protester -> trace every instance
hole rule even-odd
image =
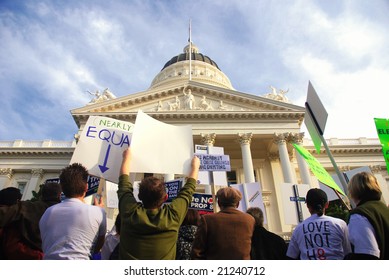
[[[264,220],[264,216],[262,210],[258,207],[250,207],[246,212],[255,218],[255,226],[253,235],[252,240],[251,255],[251,259],[262,260],[280,260],[287,259],[286,257],[287,245],[284,239],[278,235],[267,230],[263,225]]]
[[[242,198],[242,194],[236,189],[229,187],[218,189],[216,196],[218,204],[221,210],[215,214],[210,214],[201,216],[200,224],[193,244],[191,255],[192,259],[237,259],[245,260],[250,259],[251,241],[254,229],[255,221],[252,216],[237,209]]]
[[[365,172],[361,172],[352,177],[348,184],[348,190],[350,197],[357,206],[351,210],[348,225],[353,252],[346,257],[346,259],[389,259],[389,209],[381,200],[382,192],[377,180],[372,174]]]
[[[200,215],[198,211],[194,209],[189,209],[182,224],[179,230],[177,243],[177,247],[176,260],[187,260],[191,259],[190,256],[194,239],[200,220]]]
[[[20,189],[13,187],[8,187],[1,190],[0,191],[0,211],[7,211],[8,207],[15,204],[22,198],[22,193],[21,195]],[[5,251],[7,246],[7,244],[11,243],[10,241],[12,240],[12,236],[17,234],[17,230],[15,225],[11,228],[9,225],[7,230],[4,230],[0,225],[0,259],[6,259],[6,255]]]
[[[166,201],[167,197],[165,186],[159,179],[152,176],[144,178],[139,185],[139,194],[138,196],[142,203],[138,203],[135,198],[133,192],[133,186],[129,181],[129,177],[131,158],[131,152],[130,148],[123,152],[123,158],[120,173],[118,190],[119,206],[119,210],[122,222],[120,240],[120,259],[155,259],[174,260],[176,256],[176,246],[178,231],[184,219],[193,194],[195,190],[200,163],[198,158],[194,157],[191,162],[191,170],[185,184],[180,190],[176,198],[168,205],[161,205]]]
[[[311,216],[298,225],[293,232],[289,245],[288,244],[287,257],[292,259],[313,260],[328,260],[343,259],[351,250],[348,235],[348,231],[346,222],[340,219],[325,215],[325,209],[327,209],[329,204],[326,193],[320,189],[315,188],[309,190],[306,196],[306,204]]]
[[[88,186],[87,180],[89,175],[87,169],[79,163],[73,163],[62,170],[60,176],[60,183],[64,194],[66,198],[60,203],[48,208],[41,218],[39,224],[42,240],[42,247],[44,254],[44,259],[90,259],[95,253],[99,252],[104,242],[106,231],[106,214],[103,208],[103,203],[101,199],[94,198],[94,205],[85,204],[84,199]]]
[[[39,228],[39,220],[47,208],[60,202],[61,188],[59,184],[55,183],[44,184],[41,190],[41,196],[39,201],[21,201],[9,207],[0,208],[0,226],[8,236],[7,241],[3,244],[4,256],[5,259],[21,259],[25,260],[30,259],[43,259],[42,244]]]
[[[118,259],[118,256],[115,257],[114,255],[118,254],[118,250],[112,255],[116,247],[118,247],[120,240],[120,234],[121,220],[120,215],[119,213],[116,217],[114,225],[110,232],[106,234],[105,241],[103,246],[101,250],[101,259],[104,260],[114,259]]]
[[[20,189],[13,187],[8,187],[1,190],[0,191],[0,207],[5,206],[10,206],[16,204],[22,197],[22,193],[21,195]]]

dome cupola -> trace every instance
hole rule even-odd
[[[190,78],[195,81],[230,89],[234,89],[233,88],[229,79],[220,69],[215,61],[213,61],[210,57],[200,53],[198,47],[192,43],[186,46],[181,54],[175,56],[166,62],[158,75],[152,81],[150,88],[154,88],[174,82],[178,80],[187,80]],[[191,68],[191,75],[188,74]]]

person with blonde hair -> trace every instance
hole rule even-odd
[[[357,206],[351,210],[348,224],[350,241],[352,245],[353,253],[349,254],[345,259],[389,259],[389,208],[381,201],[382,193],[381,189],[375,176],[366,172],[361,172],[354,175],[348,183],[348,191],[350,197]]]
[[[217,213],[213,214],[202,215],[192,248],[191,259],[236,260],[245,260],[250,259],[251,241],[254,229],[255,221],[252,216],[237,209],[242,198],[242,194],[236,189],[229,187],[225,187],[218,190],[216,194],[217,202],[221,210]]]

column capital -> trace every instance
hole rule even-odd
[[[251,140],[253,135],[252,133],[238,133],[238,140],[241,145],[245,145],[246,144],[250,145],[251,144]]]
[[[8,179],[12,179],[11,178],[13,175],[13,170],[10,168],[0,168],[0,176],[4,176],[8,178]]]
[[[215,133],[205,134],[201,133],[200,135],[201,137],[201,143],[202,145],[213,146],[215,142],[216,135]]]
[[[32,169],[31,172],[32,176],[35,177],[42,177],[44,173],[44,170],[40,168],[38,169]]]
[[[289,140],[293,143],[301,144],[303,143],[304,133],[305,132],[301,132],[299,133],[290,133],[289,136]]]
[[[279,145],[280,144],[286,143],[287,139],[288,141],[289,135],[291,133],[274,133],[273,140],[274,143]]]

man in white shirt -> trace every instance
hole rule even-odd
[[[44,255],[44,259],[91,259],[94,253],[99,252],[104,243],[106,231],[106,214],[103,208],[103,203],[95,198],[95,206],[84,203],[84,199],[88,186],[87,182],[89,174],[85,167],[78,163],[74,163],[63,169],[60,175],[60,182],[62,190],[66,197],[64,201],[47,209],[43,215],[39,223],[42,241],[42,247]]]

